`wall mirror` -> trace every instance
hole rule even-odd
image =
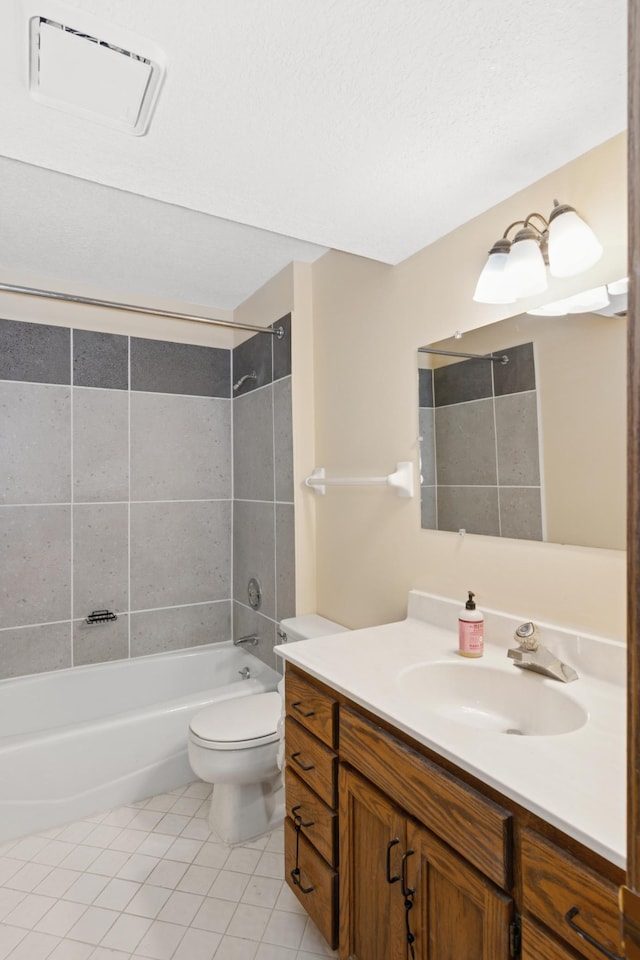
[[[626,524],[626,295],[610,295],[610,305],[595,313],[590,306],[564,316],[536,316],[524,313],[418,349],[418,372],[421,473],[421,524],[423,528],[625,550]]]

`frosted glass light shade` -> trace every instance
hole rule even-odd
[[[540,248],[538,240],[531,237],[518,238],[526,231],[521,231],[514,240],[505,270],[506,278],[517,298],[532,296],[545,291],[548,285],[544,260]]]
[[[610,304],[606,286],[601,286],[574,295],[526,312],[535,316],[559,316],[563,315],[596,312],[605,308]]]
[[[506,266],[509,256],[508,252],[491,252],[477,282],[473,300],[482,303],[515,303],[515,297],[506,277]]]
[[[602,255],[603,249],[594,233],[572,208],[555,208],[559,211],[555,216],[553,211],[550,219],[548,249],[550,273],[556,277],[566,277],[575,275],[586,270],[596,263]]]

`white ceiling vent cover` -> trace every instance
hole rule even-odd
[[[30,19],[30,93],[45,105],[139,136],[147,131],[164,73],[157,56],[155,61],[146,55],[98,36],[89,35],[76,29],[42,17],[35,17]]]

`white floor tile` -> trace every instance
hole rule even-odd
[[[306,912],[304,908],[298,900],[287,884],[283,882],[281,885],[281,890],[275,905],[276,909],[294,913],[302,914],[306,917]]]
[[[248,875],[225,870],[220,871],[210,890],[210,895],[215,898],[231,901],[235,903],[239,903],[250,879]]]
[[[52,869],[50,866],[46,865],[30,863],[25,863],[4,885],[10,888],[30,892],[48,876]]]
[[[120,915],[116,912],[92,906],[90,906],[83,915],[67,934],[67,938],[78,940],[96,945],[100,943],[107,932]]]
[[[121,914],[102,939],[100,945],[112,949],[120,950],[130,953],[135,949],[150,927],[152,921],[143,917]]]
[[[163,818],[164,813],[146,809],[143,810],[138,811],[133,819],[128,825],[129,828],[139,830],[150,833]]]
[[[129,952],[98,946],[90,955],[89,960],[129,960],[130,956]]]
[[[222,938],[220,934],[206,930],[196,929],[192,927],[187,930],[174,955],[172,960],[212,960],[219,944]]]
[[[5,918],[5,922],[10,925],[33,929],[42,918],[58,901],[52,898],[34,894],[29,894],[7,914]]]
[[[202,799],[191,798],[184,795],[175,802],[171,809],[172,814],[188,816],[190,818],[197,812],[202,803]]]
[[[307,919],[305,931],[300,946],[300,950],[319,955],[324,957],[337,955],[328,945],[311,919]]]
[[[63,938],[71,928],[80,918],[87,908],[84,904],[75,903],[70,901],[58,900],[36,925],[35,929],[41,932],[52,934]]]
[[[165,855],[166,859],[178,861],[186,863],[192,863],[204,844],[202,840],[191,839],[182,837],[178,837],[167,851]]]
[[[257,952],[255,956],[255,960],[297,960],[298,955],[296,950],[288,949],[270,944],[262,943],[258,947]]]
[[[131,853],[137,851],[143,841],[147,838],[148,834],[143,831],[127,828],[123,828],[109,846],[110,849]]]
[[[58,834],[58,840],[74,844],[82,843],[86,838],[95,828],[95,824],[84,821],[79,821],[68,825]]]
[[[293,949],[299,949],[306,926],[306,918],[297,914],[274,910],[272,913],[262,938],[263,942]]]
[[[103,824],[114,826],[119,826],[123,828],[127,827],[138,813],[137,809],[130,806],[123,806],[125,807],[116,808],[110,811],[103,819]]]
[[[172,894],[172,890],[162,887],[145,884],[140,889],[133,898],[126,908],[126,912],[151,919],[155,919],[169,898]]]
[[[142,855],[154,856],[159,858],[164,856],[166,852],[175,840],[174,836],[165,835],[157,833],[150,833],[143,841],[136,852]]]
[[[32,858],[33,862],[49,865],[53,867],[57,866],[75,849],[75,844],[56,840],[50,840],[47,845]]]
[[[98,847],[104,849],[108,848],[119,835],[121,831],[121,827],[98,824],[94,829],[86,838],[87,845]]]
[[[186,926],[190,925],[195,916],[203,903],[204,897],[184,892],[177,891],[171,894],[171,895],[158,915],[158,919],[169,922],[181,924]]]
[[[160,921],[154,921],[136,948],[137,954],[157,960],[170,960],[178,945],[185,935],[185,927]]]
[[[241,902],[274,909],[281,891],[282,883],[281,881],[271,878],[252,876],[241,898]]]
[[[189,822],[189,817],[168,813],[161,818],[155,828],[155,832],[178,836]]]
[[[58,865],[64,868],[79,870],[80,871],[85,870],[92,865],[101,852],[100,848],[95,847],[84,844],[80,844],[74,848],[64,860]]]
[[[191,865],[187,869],[177,886],[177,890],[196,894],[207,895],[214,881],[218,875],[219,871],[213,868],[196,865]]]
[[[160,858],[138,854],[134,854],[129,857],[127,861],[117,874],[118,878],[133,880],[139,882],[144,882],[152,871],[158,864]]]
[[[180,836],[185,838],[194,839],[205,841],[209,839],[211,835],[207,820],[193,817],[187,824],[181,832]]]
[[[254,960],[259,943],[230,936],[224,936],[215,955],[215,960]]]
[[[206,842],[194,860],[194,864],[220,869],[224,866],[232,849],[223,844],[212,842]]]
[[[27,931],[21,928],[7,926],[0,923],[0,960],[4,960],[10,953],[27,935]]]
[[[177,888],[187,868],[187,864],[171,860],[166,860],[162,859],[147,878],[147,883],[157,886],[173,889]]]
[[[271,877],[277,879],[284,879],[284,869],[283,858],[281,854],[267,852],[263,852],[255,870],[255,875]]]
[[[20,942],[14,949],[10,955],[10,960],[45,960],[60,941],[58,937],[43,933],[31,931]]]
[[[91,874],[81,874],[79,878],[74,882],[64,895],[64,899],[89,905],[93,903],[94,901],[107,885],[108,881],[107,877]]]
[[[3,921],[8,914],[28,895],[22,891],[17,891],[4,888],[0,890],[0,921]]]
[[[118,911],[124,910],[127,905],[134,896],[140,889],[141,885],[133,881],[125,880],[117,878],[113,878],[107,884],[94,902],[94,905]]]
[[[195,781],[188,786],[184,792],[183,797],[194,798],[201,800],[205,799],[209,797],[212,789],[210,784],[205,783],[201,781]]]
[[[12,859],[5,857],[0,859],[0,885],[2,885],[13,876],[24,866],[24,862],[16,859]]]
[[[237,872],[249,874],[253,874],[261,858],[260,851],[242,847],[236,847],[230,853],[225,865],[225,869]]]
[[[33,892],[53,897],[60,898],[81,875],[80,871],[71,870],[64,868],[54,868],[36,887]]]
[[[236,907],[234,903],[213,898],[207,897],[198,911],[193,920],[191,926],[197,928],[206,930],[217,933],[224,934],[230,922]]]
[[[34,835],[26,837],[15,844],[11,852],[12,859],[29,860],[49,843],[49,839],[41,836]]]
[[[74,941],[63,939],[60,943],[49,956],[48,960],[88,960],[94,949],[92,945],[82,943],[78,941]]]
[[[108,877],[115,877],[129,860],[130,854],[121,851],[109,850],[102,850],[90,865],[88,869],[90,873]]]
[[[149,799],[144,807],[146,809],[162,813],[163,814],[168,812],[173,806],[176,801],[176,795],[164,794]]]
[[[271,911],[265,908],[248,904],[239,904],[226,931],[229,936],[242,938],[257,941],[261,941],[271,915]]]

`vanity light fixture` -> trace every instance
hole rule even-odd
[[[569,277],[587,270],[601,257],[603,249],[592,230],[571,206],[554,201],[554,207],[547,219],[537,212],[530,213],[525,220],[516,221],[509,225],[501,238],[494,243],[478,281],[473,299],[482,303],[512,303],[521,298],[535,295],[544,291],[548,285],[546,266],[553,277]],[[520,227],[513,239],[509,239],[508,233],[515,227]]]

